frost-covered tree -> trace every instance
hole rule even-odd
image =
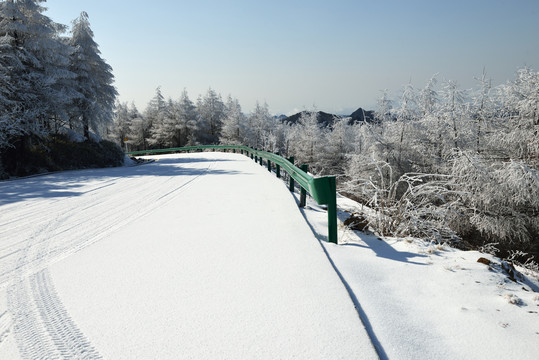
[[[388,90],[384,90],[380,96],[377,101],[377,110],[375,113],[375,118],[379,123],[383,123],[391,120],[392,118],[391,111],[393,107],[393,101],[389,97]]]
[[[325,134],[318,122],[318,113],[315,111],[304,111],[301,115],[297,123],[294,125],[289,133],[293,140],[289,142],[289,151],[295,158],[297,163],[302,164],[308,164],[310,169],[313,173],[317,173],[322,170],[321,165],[321,159],[325,150]]]
[[[491,137],[490,145],[501,158],[519,159],[537,168],[539,165],[539,73],[528,68],[523,68],[518,71],[515,80],[498,88],[498,100],[501,104],[500,112],[503,116],[503,120],[498,126],[498,130],[495,135]]]
[[[438,117],[442,120],[441,125],[439,129],[441,138],[449,140],[453,149],[465,148],[467,142],[465,136],[471,132],[466,132],[469,121],[466,105],[467,96],[465,92],[459,88],[458,84],[454,81],[449,80],[445,83],[441,94],[442,97],[441,106],[438,113]]]
[[[87,12],[82,12],[78,18],[73,21],[69,43],[72,47],[70,70],[76,74],[76,89],[80,96],[75,100],[71,115],[73,123],[81,126],[85,137],[89,139],[89,130],[99,133],[101,129],[112,121],[115,102],[117,92],[113,85],[114,79],[111,66],[107,64],[105,60],[101,58],[99,49],[90,26],[89,18]]]
[[[179,133],[179,146],[191,145],[195,145],[196,141],[195,138],[195,134],[197,127],[197,115],[196,108],[194,104],[190,99],[188,95],[187,90],[184,89],[178,101],[176,110],[179,121]]]
[[[320,166],[323,174],[342,175],[344,172],[344,168],[348,159],[348,155],[354,151],[354,144],[357,142],[355,136],[357,132],[352,125],[349,124],[350,118],[336,118],[330,131],[328,132],[326,138],[326,145],[322,155]],[[355,125],[358,127],[361,125]]]
[[[198,116],[197,127],[198,138],[201,143],[206,144],[218,144],[220,134],[221,133],[222,123],[225,116],[225,105],[222,100],[221,95],[218,94],[210,87],[205,96],[198,99],[197,104],[197,112]]]
[[[220,137],[220,143],[227,145],[242,145],[245,134],[245,117],[242,112],[241,107],[238,100],[233,98],[229,96],[227,101],[226,110],[226,116],[223,121],[222,129]]]
[[[159,86],[155,89],[155,94],[148,104],[144,112],[144,117],[145,121],[148,126],[151,136],[149,140],[149,144],[158,148],[160,147],[164,147],[165,127],[165,120],[169,115],[169,109]]]
[[[0,2],[0,80],[3,84],[0,94],[0,110],[3,127],[10,137],[18,135],[39,135],[46,134],[52,130],[51,119],[65,116],[64,108],[72,99],[74,92],[70,88],[69,81],[74,75],[68,71],[68,48],[59,35],[66,27],[56,23],[43,14],[45,8],[41,6],[42,0],[8,0]]]
[[[274,123],[269,111],[267,103],[261,104],[257,101],[253,110],[249,115],[247,121],[248,125],[247,142],[250,146],[259,149],[269,150],[270,136]]]
[[[390,159],[394,168],[400,175],[412,171],[414,163],[417,159],[412,143],[418,132],[417,124],[421,110],[419,108],[417,104],[418,100],[418,96],[413,86],[409,82],[404,88],[400,97],[399,106],[395,107],[392,112],[395,121],[390,122],[388,125],[389,130],[386,135],[391,145]]]
[[[157,117],[153,118],[152,123],[151,136],[150,143],[155,146],[161,148],[173,147],[176,146],[177,140],[177,127],[179,123],[176,110],[176,105],[172,99],[168,99],[164,104]]]
[[[417,103],[418,107],[421,112],[422,117],[426,117],[431,115],[434,112],[438,102],[438,93],[436,89],[437,79],[438,74],[434,74],[428,81],[425,87],[420,91]]]
[[[134,150],[144,150],[148,148],[149,139],[151,135],[150,131],[151,127],[151,123],[140,113],[133,103],[130,108],[128,113],[130,125],[129,126],[129,132],[127,137],[130,143]]]
[[[130,113],[129,106],[125,103],[117,103],[115,107],[115,112],[113,124],[109,127],[110,131],[108,136],[111,140],[120,144],[122,148],[125,148],[125,144],[124,142],[126,138],[130,140],[128,137],[132,120]]]
[[[190,103],[186,93],[184,93],[181,100],[177,102],[170,99],[162,109],[160,114],[153,123],[152,132],[152,140],[153,144],[160,144],[166,147],[180,147],[185,145],[192,141],[193,133],[196,128],[196,115],[194,110],[194,106]]]
[[[480,79],[478,78],[479,87],[473,94],[470,114],[472,119],[475,120],[474,132],[472,141],[475,145],[475,150],[477,153],[481,153],[486,149],[487,145],[486,141],[489,133],[493,130],[494,120],[496,112],[495,104],[491,93],[492,89],[491,80],[486,77],[486,73],[484,70]]]

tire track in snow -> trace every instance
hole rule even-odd
[[[82,199],[78,197],[65,198],[55,208],[48,201],[42,206],[48,208],[47,216],[43,216],[43,208],[39,209],[41,213],[41,217],[36,218],[31,227],[27,226],[28,222],[22,218],[20,227],[25,227],[25,231],[17,235],[17,239],[23,239],[7,247],[0,257],[0,288],[8,286],[14,272],[21,267],[34,268],[36,272],[47,266],[49,261],[55,255],[60,255],[73,247],[82,248],[88,238],[92,238],[98,233],[114,226],[116,222],[120,222],[124,216],[128,218],[134,210],[138,201],[150,201],[162,192],[157,188],[153,192],[148,190],[150,186],[136,181],[129,181],[129,187],[123,183],[98,197],[98,200],[84,198],[83,206],[81,206]],[[16,256],[22,249],[30,247],[41,247],[44,242],[53,245],[45,252],[31,256],[25,253],[17,258]],[[130,199],[130,201],[125,201],[126,196],[135,188],[139,188],[143,195],[139,198]],[[87,215],[87,211],[95,207],[101,208]],[[19,214],[15,213],[10,217],[14,218]],[[166,178],[165,183],[171,180]],[[55,218],[51,219],[52,214]]]
[[[66,257],[104,238],[108,235],[136,221],[172,200],[190,186],[193,182],[209,172],[215,162],[213,162],[199,173],[172,190],[165,193],[160,189],[152,192],[147,195],[122,205],[120,210],[113,205],[104,207],[107,209],[94,218],[91,224],[87,224],[85,220],[83,222],[69,225],[68,229],[62,228],[58,230],[60,234],[72,231],[77,231],[69,237],[75,240],[58,247],[54,247],[49,250],[47,266],[53,261],[57,261]],[[168,178],[165,183],[169,182],[173,178]],[[140,203],[148,205],[140,207]],[[87,238],[82,241],[76,239]],[[154,185],[148,185],[153,189]]]
[[[51,281],[49,271],[45,269],[21,281],[10,289],[8,296],[9,305],[12,313],[14,333],[21,356],[26,359],[103,359],[101,357],[71,319],[57,295],[54,287]]]
[[[102,239],[112,232],[142,217],[174,199],[195,181],[210,171],[215,161],[175,188],[163,191],[154,183],[144,186],[144,193],[140,198],[123,203],[120,210],[112,205],[116,202],[109,199],[103,201],[103,194],[97,196],[97,200],[86,205],[85,210],[92,208],[103,209],[88,226],[86,216],[76,216],[76,210],[80,210],[76,200],[72,200],[73,204],[59,212],[54,220],[46,222],[43,220],[27,241],[26,246],[15,251],[19,255],[15,267],[0,275],[0,287],[2,275],[10,277],[6,284],[12,284],[8,290],[8,304],[10,315],[3,315],[1,319],[10,317],[9,321],[5,320],[7,330],[3,331],[0,326],[0,336],[8,336],[12,328],[21,356],[25,359],[98,359],[102,358],[78,328],[67,312],[58,296],[47,268],[51,263]],[[120,192],[113,190],[112,197],[120,200],[124,194],[129,194],[131,188]],[[138,203],[150,204],[141,208],[132,207]],[[167,183],[173,179],[169,177],[162,183]]]
[[[6,311],[4,311],[0,316],[0,345],[4,339],[9,335],[12,323],[11,318],[11,314]]]
[[[19,258],[16,269],[18,280],[8,290],[8,307],[11,314],[15,339],[20,353],[23,359],[102,359],[78,329],[67,313],[56,293],[47,269],[42,270],[37,273],[33,273],[33,260],[38,260],[47,255],[47,241],[40,241],[33,243],[40,233],[48,233],[54,229],[55,221],[40,229],[36,233],[29,241]]]

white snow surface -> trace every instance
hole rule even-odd
[[[156,156],[154,163],[110,169],[71,171],[32,178],[0,182],[0,359],[66,358],[71,359],[347,359],[538,359],[539,349],[539,284],[533,273],[512,282],[501,270],[500,259],[473,251],[466,252],[413,239],[384,238],[339,226],[339,245],[327,243],[327,213],[309,199],[308,206],[300,212],[285,183],[242,154],[200,153]],[[341,221],[348,213],[365,211],[360,205],[344,197],[338,197]],[[482,256],[492,261],[490,266],[476,262]]]
[[[154,163],[110,169],[73,171],[0,183],[0,359],[64,358],[69,359],[317,359],[376,359],[377,355],[350,297],[284,183],[248,158],[240,154],[198,153],[158,156]]]
[[[518,267],[521,277],[512,282],[502,270],[500,258],[474,251],[461,251],[446,245],[430,244],[420,239],[406,238],[380,238],[368,232],[354,231],[344,226],[341,221],[339,228],[339,245],[322,242],[339,272],[352,292],[360,313],[381,358],[402,359],[539,359],[539,275]],[[327,216],[316,204],[310,203],[303,212],[320,239],[327,237]],[[371,211],[346,197],[338,196],[339,218],[346,218],[349,214]],[[489,266],[477,261],[480,257],[492,261]]]

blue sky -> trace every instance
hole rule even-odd
[[[143,110],[159,85],[166,97],[178,98],[185,87],[193,101],[211,87],[226,98],[229,94],[238,99],[245,112],[251,111],[257,101],[267,102],[272,113],[292,114],[296,111],[315,107],[319,110],[337,113],[349,113],[359,107],[373,108],[382,90],[387,89],[395,93],[410,80],[415,87],[423,87],[432,74],[439,73],[439,79],[454,79],[464,88],[474,87],[484,68],[495,85],[511,80],[519,67],[528,66],[539,72],[539,0],[402,1],[292,0],[254,1],[240,0],[143,1],[101,0],[48,0],[44,5],[48,8],[47,15],[57,22],[68,25],[84,10],[89,14],[91,25],[103,56],[113,68],[121,102],[135,102],[139,110]]]

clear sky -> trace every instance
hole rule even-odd
[[[256,102],[267,102],[272,113],[291,114],[299,110],[315,108],[328,112],[348,114],[359,107],[372,109],[384,88],[396,93],[407,82],[422,88],[433,74],[440,73],[439,78],[455,80],[464,88],[474,87],[484,68],[495,85],[511,80],[519,67],[528,66],[539,72],[539,0],[533,0],[313,0],[154,0],[150,1],[94,0],[49,0],[43,5],[48,8],[47,15],[57,22],[68,25],[83,11],[87,12],[103,57],[113,68],[121,102],[135,102],[139,110],[143,110],[159,85],[165,97],[178,99],[184,87],[193,101],[211,87],[226,99],[229,94],[238,99],[245,113],[251,111]]]

